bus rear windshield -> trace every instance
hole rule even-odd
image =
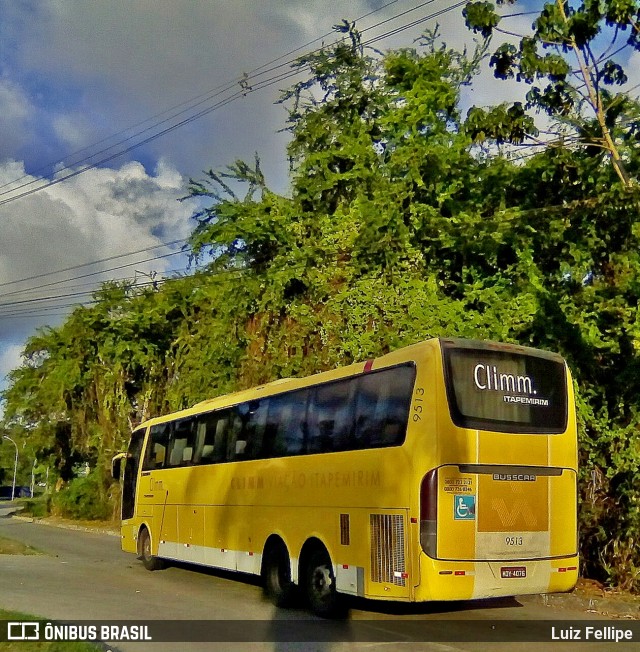
[[[550,354],[521,353],[516,351],[495,350],[489,347],[459,348],[443,343],[445,375],[450,411],[453,422],[460,427],[502,432],[551,434],[565,432],[567,423],[567,401],[566,378],[564,362],[557,356]]]

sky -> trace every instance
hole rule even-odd
[[[464,25],[461,6],[451,10],[454,0],[250,0],[94,0],[0,0],[0,391],[7,372],[20,364],[25,339],[41,326],[59,324],[74,303],[87,301],[100,280],[125,277],[148,283],[150,275],[186,269],[187,260],[180,248],[193,227],[193,201],[177,201],[186,195],[188,178],[202,178],[204,169],[220,169],[238,159],[251,161],[257,151],[269,185],[276,191],[287,192],[286,109],[276,102],[281,91],[290,85],[288,60],[337,38],[331,27],[343,19],[356,19],[365,39],[406,27],[374,44],[379,50],[413,46],[415,38],[438,20],[446,44],[460,48],[473,39]],[[523,89],[497,81],[486,71],[467,92],[462,102],[483,106],[520,97]],[[525,15],[510,18],[509,29],[527,32],[533,16]],[[522,13],[543,3],[532,0],[516,5]],[[447,9],[442,15],[407,29],[411,23]],[[640,81],[639,57],[629,67]],[[249,90],[239,83],[247,73]]]

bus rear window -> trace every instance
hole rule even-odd
[[[567,424],[567,399],[565,365],[561,358],[553,354],[500,350],[489,345],[471,348],[458,346],[450,342],[443,342],[443,351],[447,392],[451,416],[454,423],[460,427],[501,432],[550,434],[564,432]]]

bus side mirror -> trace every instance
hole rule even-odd
[[[120,453],[112,458],[111,467],[111,473],[112,477],[116,480],[120,480],[122,461],[127,458],[127,453]]]

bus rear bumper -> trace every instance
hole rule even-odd
[[[570,591],[575,586],[578,576],[578,555],[559,559],[529,560],[478,561],[474,562],[435,560],[422,553],[420,557],[420,580],[414,591],[415,601],[480,599],[485,598]]]

